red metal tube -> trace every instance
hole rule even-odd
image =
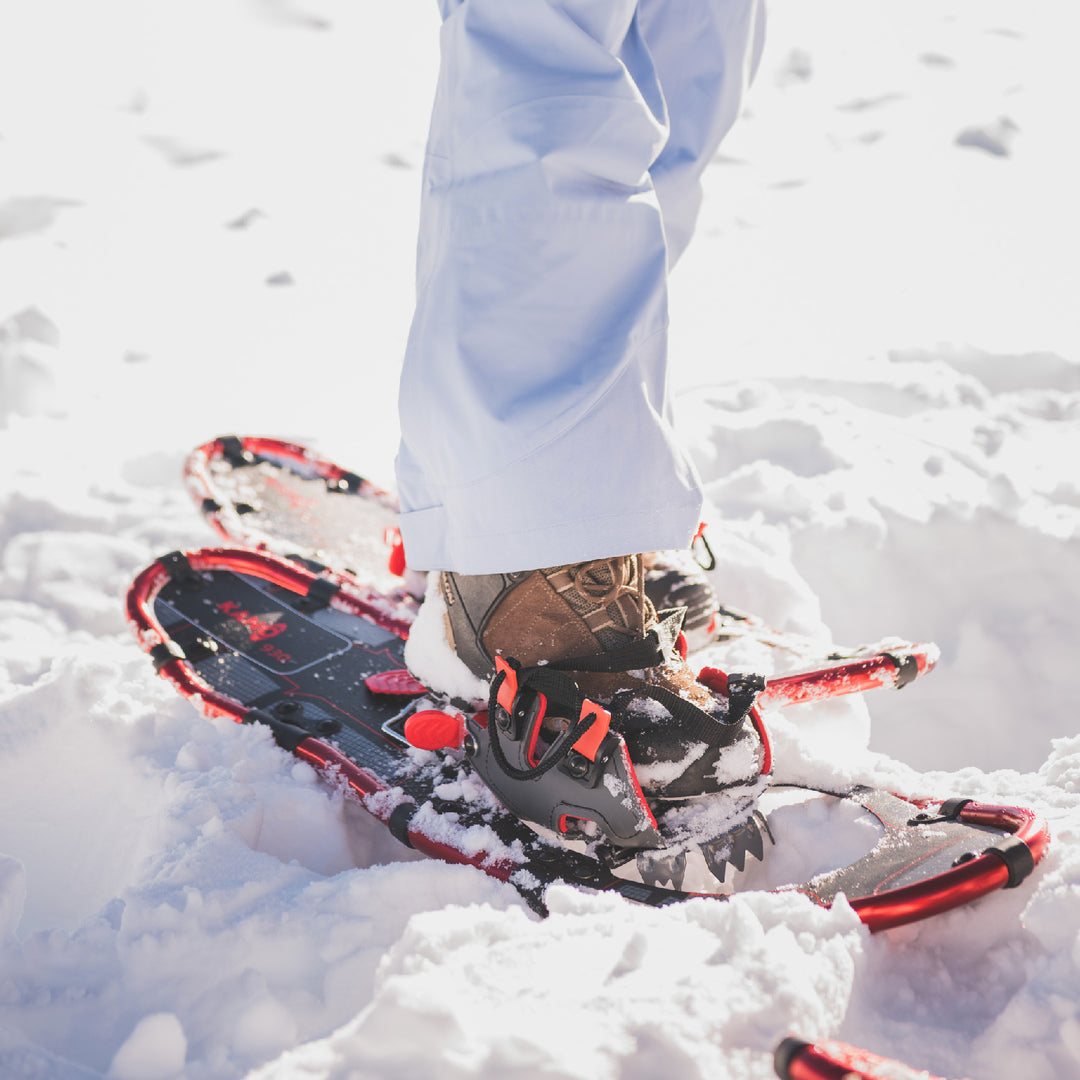
[[[821,668],[769,679],[761,698],[763,703],[779,706],[805,703],[882,687],[893,687],[897,683],[899,668],[896,659],[886,651],[873,656],[846,660]],[[935,666],[937,649],[923,644],[905,647],[902,653],[914,657],[918,675],[924,674]]]
[[[971,902],[1005,885],[1010,873],[1003,860],[991,853],[983,853],[974,859],[920,883],[853,900],[850,904],[872,933],[938,914]],[[968,803],[961,812],[960,821],[1002,829],[1014,834],[1028,846],[1036,863],[1044,856],[1049,844],[1049,829],[1045,821],[1033,811],[1022,808]]]
[[[942,1080],[924,1071],[915,1069],[898,1061],[884,1058],[858,1047],[832,1040],[822,1040],[812,1043],[790,1036],[776,1049],[775,1068],[780,1080]]]

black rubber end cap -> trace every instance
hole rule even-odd
[[[419,808],[414,802],[403,802],[394,809],[387,821],[387,825],[392,835],[407,847],[414,848],[409,838],[409,824],[412,818],[417,812]]]
[[[774,1068],[778,1077],[782,1080],[791,1080],[791,1066],[801,1052],[812,1044],[804,1040],[793,1036],[788,1036],[777,1047],[774,1054]]]

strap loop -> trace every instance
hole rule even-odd
[[[493,754],[499,766],[514,780],[537,779],[562,762],[573,749],[593,763],[609,731],[625,731],[628,713],[634,701],[649,698],[664,707],[677,725],[681,738],[704,743],[712,749],[730,744],[734,730],[744,721],[765,681],[758,676],[732,677],[727,710],[722,716],[714,716],[665,687],[649,685],[616,693],[608,710],[584,697],[576,681],[559,669],[580,670],[575,659],[525,669],[513,658],[496,657],[497,673],[490,686],[489,713],[497,721],[488,727]],[[501,742],[502,733],[516,741],[523,740],[528,747],[536,744],[536,728],[547,714],[574,719],[554,740],[537,763],[523,770],[511,765]],[[534,695],[543,700],[544,709],[533,708]],[[528,730],[517,730],[523,720]]]
[[[496,721],[487,725],[492,752],[500,768],[513,780],[538,779],[560,763],[580,743],[584,743],[583,755],[592,760],[607,733],[611,718],[607,711],[584,697],[577,685],[569,676],[551,669],[551,665],[522,669],[517,660],[498,657],[496,661],[497,673],[491,684],[489,696],[489,713]],[[536,765],[520,770],[509,763],[501,741],[499,715],[500,711],[511,720],[509,727],[513,731],[513,720],[522,706],[523,695],[530,691],[568,708],[564,712],[578,718],[559,734]],[[542,722],[543,712],[533,712],[531,722],[534,726]],[[523,732],[522,737],[529,743],[533,742],[530,732]],[[563,713],[561,706],[556,713]]]

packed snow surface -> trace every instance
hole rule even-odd
[[[435,4],[321,0],[6,0],[0,12],[0,767],[0,1076],[46,1080],[345,1080],[349,1078],[766,1078],[782,1035],[834,1036],[948,1077],[1042,1080],[1080,1077],[1080,742],[1076,721],[1080,635],[1080,405],[1075,130],[1077,13],[1057,0],[773,1],[767,57],[742,122],[708,170],[700,233],[673,277],[671,346],[682,420],[711,494],[716,587],[726,602],[818,639],[934,638],[943,650],[938,671],[910,688],[771,715],[777,777],[1032,805],[1051,820],[1054,847],[1028,883],[919,925],[870,937],[850,909],[760,892],[655,911],[565,888],[552,891],[550,918],[538,921],[511,890],[472,870],[419,859],[260,731],[203,719],[155,676],[122,619],[126,583],[158,553],[213,542],[178,477],[187,449],[225,431],[296,437],[384,484],[392,483],[395,381],[410,314],[420,166],[438,54]],[[857,855],[866,823],[823,817],[797,841],[834,863]],[[728,670],[783,671],[798,660],[743,643],[701,658]]]

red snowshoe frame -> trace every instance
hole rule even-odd
[[[317,454],[302,445],[271,437],[253,436],[222,436],[198,447],[188,455],[184,467],[184,479],[190,493],[199,505],[208,499],[214,502],[215,487],[209,471],[210,462],[223,457],[254,463],[258,458],[265,456],[290,462],[303,472],[312,474],[326,481],[377,499],[391,509],[397,509],[397,498],[356,474]],[[230,535],[214,518],[212,508],[205,508],[208,520],[224,539],[231,539]]]
[[[211,472],[211,464],[215,459],[228,458],[243,464],[252,464],[264,457],[287,462],[301,473],[316,476],[337,490],[350,492],[375,501],[396,514],[398,508],[397,497],[355,473],[301,445],[272,437],[228,435],[219,437],[198,447],[188,455],[184,467],[184,480],[189,492],[214,530],[226,541],[234,542],[238,538],[223,522],[222,516],[226,511],[218,500],[216,487]],[[385,540],[389,550],[387,561],[390,572],[400,577],[406,573],[406,562],[400,531],[393,525],[386,530]],[[242,537],[242,542],[248,542],[249,537]]]
[[[158,672],[207,715],[267,724],[283,746],[321,770],[343,778],[369,812],[389,826],[396,836],[424,853],[449,862],[469,863],[507,882],[519,866],[481,851],[468,854],[435,840],[394,813],[400,806],[384,796],[388,785],[325,742],[216,691],[198,673],[155,616],[155,603],[162,589],[181,574],[227,571],[256,578],[301,597],[317,598],[335,608],[362,617],[400,638],[407,638],[410,619],[398,617],[378,593],[364,589],[351,580],[331,580],[292,562],[250,549],[207,549],[162,557],[143,571],[132,584],[127,597],[127,614],[142,648],[150,654]],[[956,800],[941,803],[937,816],[929,809],[939,803],[903,800],[919,821],[955,821],[992,828],[1012,835],[980,854],[972,853],[950,869],[917,883],[848,899],[862,921],[873,931],[909,923],[973,901],[1002,887],[1019,884],[1044,854],[1050,841],[1047,825],[1037,814],[1027,809]],[[562,866],[548,880],[568,880],[594,888],[611,889],[639,902],[661,904],[687,898],[687,894],[625,882],[601,867],[572,875]],[[787,700],[811,700],[828,695],[827,687],[837,685],[829,669],[785,677]],[[857,799],[889,827],[887,820],[864,801]],[[813,696],[799,697],[800,686]]]
[[[824,1040],[814,1043],[790,1035],[779,1044],[774,1054],[774,1068],[780,1080],[943,1080],[924,1071],[915,1069],[896,1060],[884,1058],[858,1047],[833,1040]]]

